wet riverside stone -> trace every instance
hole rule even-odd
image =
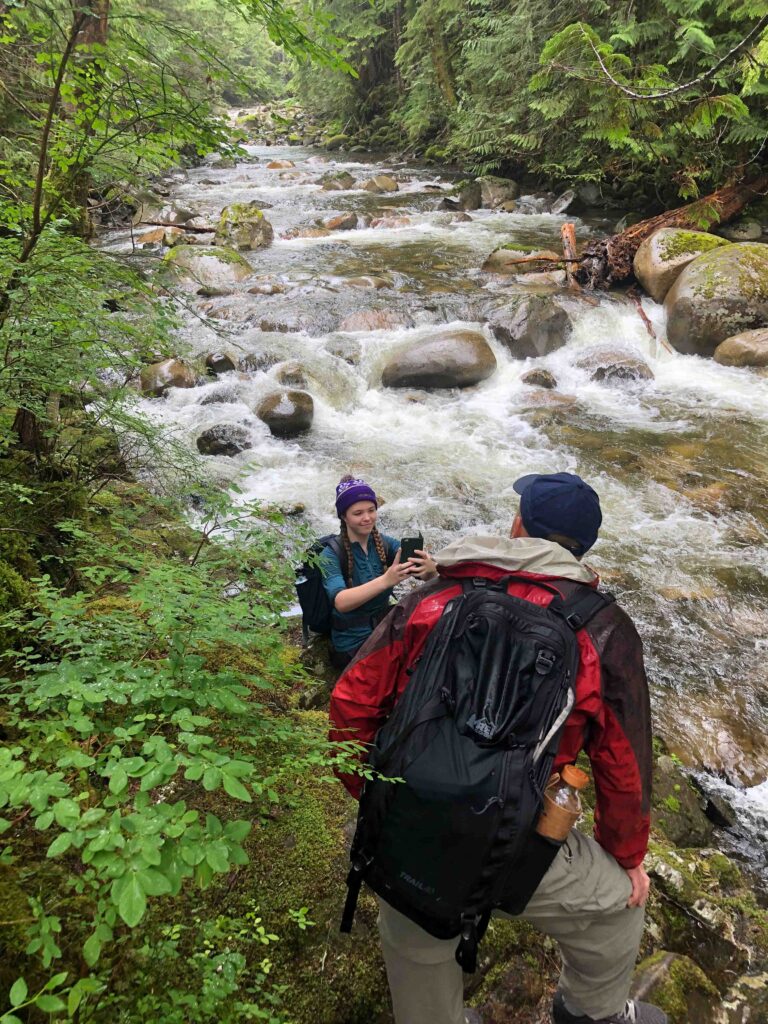
[[[158,397],[164,395],[170,388],[190,388],[196,386],[198,376],[192,368],[180,360],[174,359],[168,359],[144,367],[141,371],[140,380],[142,393]]]
[[[296,390],[282,390],[269,395],[260,402],[255,413],[269,428],[274,436],[288,438],[310,430],[314,412],[314,405],[311,395],[305,392]]]
[[[237,425],[227,424],[218,424],[204,431],[197,439],[196,443],[199,453],[208,456],[223,456],[232,457],[252,447],[247,430]]]
[[[488,324],[495,337],[506,346],[514,357],[522,359],[546,355],[563,347],[567,342],[572,330],[572,321],[568,311],[552,296],[520,294],[512,298],[507,305],[493,311],[488,318]]]
[[[576,360],[576,365],[581,368],[590,371],[590,379],[599,382],[624,382],[644,380],[652,380],[654,375],[648,364],[632,351],[614,349],[606,346],[602,346],[588,351]]]
[[[207,295],[224,295],[230,293],[236,284],[252,275],[253,270],[249,263],[234,250],[222,247],[198,247],[186,245],[178,245],[171,249],[164,257],[165,266],[180,283],[194,287],[199,293]]]
[[[496,359],[490,347],[482,334],[468,330],[456,330],[417,340],[393,355],[384,368],[382,382],[385,387],[420,388],[446,388],[471,386],[489,377],[496,370]]]
[[[547,389],[553,389],[557,387],[557,380],[551,372],[542,368],[536,368],[527,372],[521,376],[521,381],[527,385]]]
[[[726,366],[749,367],[768,367],[768,327],[742,332],[726,339],[717,346],[714,353],[715,361]]]
[[[412,326],[412,320],[407,315],[390,310],[363,310],[346,316],[338,326],[338,330],[354,332],[361,331],[371,331],[387,329],[394,329]]]
[[[222,210],[215,234],[215,244],[221,246],[230,246],[238,250],[255,250],[268,246],[272,242],[274,234],[272,226],[264,216],[257,202],[231,204]]]

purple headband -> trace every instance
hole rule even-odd
[[[341,519],[345,511],[352,505],[361,501],[370,501],[378,508],[377,496],[370,486],[361,479],[343,480],[337,485],[335,506],[338,515]]]

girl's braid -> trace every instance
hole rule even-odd
[[[346,570],[342,564],[342,572],[345,578],[345,581],[348,587],[351,585],[353,577],[353,570],[354,564],[352,548],[347,529],[347,523],[342,519],[340,519],[340,535],[342,543],[346,556]]]
[[[387,571],[387,555],[385,546],[382,538],[376,526],[373,527],[372,534],[373,540],[382,565],[382,575]]]

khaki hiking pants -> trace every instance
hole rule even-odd
[[[632,890],[626,871],[591,838],[573,830],[520,917],[559,942],[563,966],[559,985],[569,1005],[593,1018],[605,1017],[624,1008],[643,930],[644,910],[625,906]],[[462,972],[454,957],[458,939],[437,940],[380,899],[379,926],[396,1024],[464,1024]]]

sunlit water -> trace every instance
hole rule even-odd
[[[764,831],[768,805],[768,581],[768,472],[765,456],[768,427],[768,378],[666,350],[663,308],[642,300],[659,339],[652,339],[631,301],[616,293],[592,305],[579,301],[575,330],[567,346],[543,359],[516,361],[481,323],[490,309],[526,287],[479,272],[484,259],[497,245],[511,241],[559,249],[561,217],[540,213],[534,198],[523,213],[472,212],[472,221],[456,223],[436,207],[453,182],[431,169],[345,160],[319,162],[320,153],[298,148],[249,147],[254,161],[224,171],[201,166],[174,187],[173,200],[213,219],[230,202],[259,200],[276,231],[273,246],[247,255],[255,274],[231,296],[213,299],[189,296],[183,341],[195,354],[224,349],[236,358],[259,357],[267,369],[231,373],[196,388],[141,403],[145,412],[194,446],[198,435],[213,424],[234,423],[247,427],[253,447],[234,458],[209,457],[210,472],[223,480],[237,479],[244,495],[284,505],[304,504],[308,521],[321,533],[335,528],[332,502],[336,480],[347,471],[366,477],[385,500],[380,522],[395,536],[419,528],[433,551],[463,532],[507,531],[518,505],[511,483],[524,472],[569,470],[583,474],[599,490],[604,510],[604,531],[588,559],[620,597],[644,636],[655,711],[655,728],[677,755],[734,793],[741,814]],[[447,324],[484,330],[499,363],[493,377],[472,389],[423,392],[384,389],[380,377],[389,353],[416,338],[442,331]],[[253,411],[262,397],[276,388],[276,362],[299,361],[316,405],[312,431],[293,441],[275,439]],[[594,382],[575,362],[590,347],[607,344],[636,350],[651,366],[656,379],[631,386]],[[280,238],[288,230],[349,210],[362,215],[409,217],[409,224],[335,232],[324,238]],[[365,191],[326,192],[315,183],[322,173],[346,169],[361,182],[375,173],[396,173],[400,192],[374,196]],[[559,394],[577,397],[574,405],[557,409],[531,406],[532,390],[519,379],[532,366],[546,367],[557,377]],[[400,312],[414,326],[372,332],[340,333],[337,325],[349,314],[367,308]],[[610,232],[612,222],[571,218],[580,240]],[[385,277],[388,288],[347,288],[343,279],[363,274]],[[288,334],[261,330],[286,315],[306,329]],[[264,296],[247,292],[257,281],[281,282],[285,294]],[[125,233],[110,236],[108,247],[125,251],[132,239]],[[293,159],[295,171],[267,170],[272,159]],[[160,254],[143,251],[136,257],[150,267]]]

